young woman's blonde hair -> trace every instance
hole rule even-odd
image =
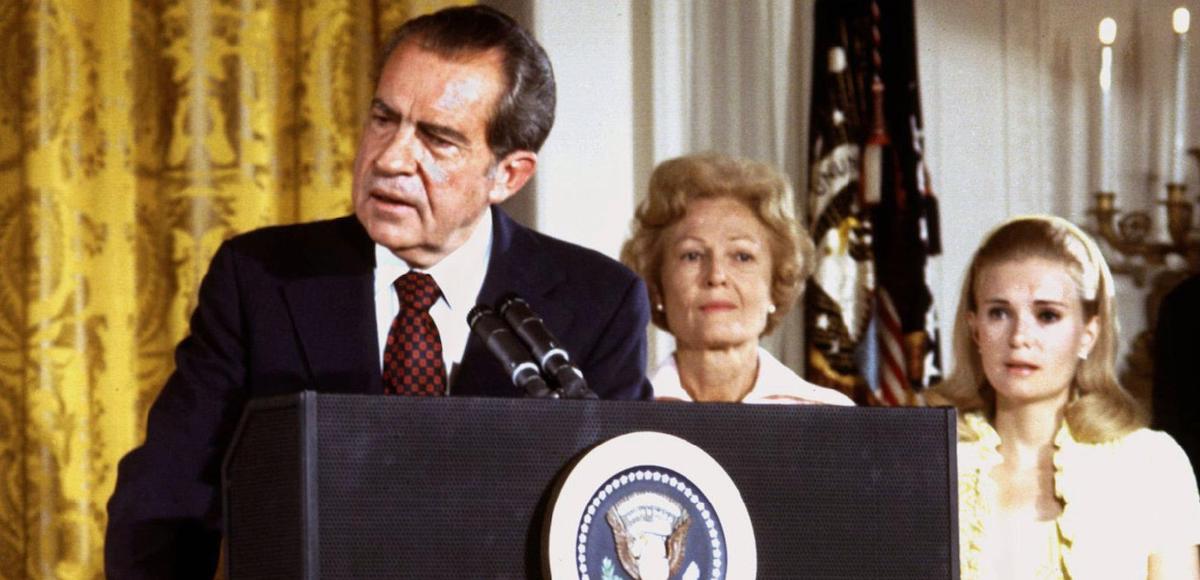
[[[962,414],[980,410],[993,420],[995,412],[995,393],[984,373],[979,352],[968,323],[968,313],[976,313],[975,285],[982,270],[999,263],[1035,258],[1045,259],[1062,264],[1078,288],[1086,321],[1096,317],[1099,332],[1088,358],[1080,361],[1076,369],[1070,400],[1065,410],[1065,418],[1075,438],[1081,442],[1097,443],[1117,438],[1146,424],[1145,415],[1137,401],[1117,382],[1115,370],[1118,324],[1114,310],[1114,287],[1111,273],[1095,242],[1082,230],[1065,219],[1052,216],[1023,216],[1008,220],[989,233],[971,261],[962,285],[953,333],[953,347],[955,367],[937,391],[955,405]],[[959,425],[960,439],[972,440],[978,437],[960,420]]]

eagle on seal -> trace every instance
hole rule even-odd
[[[613,532],[618,559],[625,570],[635,580],[666,580],[677,575],[684,562],[686,537],[692,522],[686,510],[681,510],[676,517],[664,522],[661,514],[651,523],[641,517],[627,524],[618,507],[615,506],[606,512],[605,518]]]

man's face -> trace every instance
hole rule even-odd
[[[486,127],[504,86],[499,53],[487,52],[449,60],[420,48],[413,43],[405,43],[393,50],[382,71],[360,141],[354,168],[353,199],[356,215],[372,239],[415,267],[430,267],[464,243],[489,206],[516,193],[509,182],[507,160],[494,160],[486,139]]]

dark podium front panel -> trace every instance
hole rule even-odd
[[[541,578],[544,519],[556,482],[585,450],[613,437],[635,431],[657,431],[678,436],[701,448],[719,462],[739,489],[753,524],[760,578],[958,578],[955,416],[953,410],[472,398],[420,398],[306,393],[251,402],[226,460],[224,493],[229,572],[233,578]]]

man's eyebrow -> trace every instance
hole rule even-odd
[[[469,143],[469,139],[460,131],[448,126],[434,123],[424,122],[417,122],[417,128],[422,132],[452,142],[458,145],[465,145]],[[393,109],[380,99],[376,97],[372,101],[371,107],[376,113],[381,114],[393,120],[399,120],[403,119],[403,114]]]
[[[470,141],[464,134],[457,130],[448,126],[425,122],[417,122],[418,129],[423,132],[453,143],[457,145],[467,145]]]
[[[372,101],[371,108],[377,112],[381,113],[390,118],[397,119],[402,118],[401,114],[390,107],[380,99],[376,97]]]

